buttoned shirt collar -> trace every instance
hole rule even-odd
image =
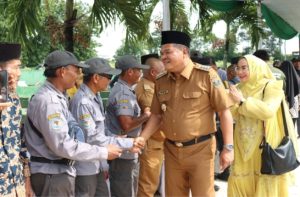
[[[189,79],[191,74],[194,67],[194,64],[190,59],[187,64],[183,70],[180,74],[182,76],[187,79]],[[170,77],[175,80],[175,77],[173,73],[168,73],[168,78],[170,78]]]
[[[55,91],[55,93],[57,93],[58,98],[63,99],[67,101],[67,99],[66,95],[56,88],[52,83],[47,80],[46,79],[45,84],[46,87]]]
[[[92,91],[87,85],[83,83],[82,85],[81,83],[80,89],[85,93],[83,94],[87,95],[90,100],[96,99],[97,100],[98,99],[96,95],[96,93],[95,95],[93,91],[92,93]]]
[[[118,82],[126,86],[131,90],[129,91],[135,92],[132,86],[131,86],[125,81],[120,78],[119,77]]]

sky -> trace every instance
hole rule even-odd
[[[97,48],[97,55],[101,57],[109,59],[113,58],[114,55],[118,48],[122,45],[122,41],[125,37],[125,30],[124,25],[120,24],[115,26],[110,26],[99,35],[101,36],[97,40],[98,43],[101,43],[102,46]],[[295,37],[289,40],[283,41],[284,43],[281,49],[281,50],[283,54],[292,54],[293,51],[299,51],[298,36]],[[223,21],[216,23],[213,28],[213,32],[216,36],[220,38],[224,38],[225,34],[226,27],[224,22]],[[244,46],[240,45],[240,49],[239,50]]]
[[[122,41],[125,37],[125,29],[123,25],[121,24],[117,24],[114,26],[109,26],[101,33],[99,38],[95,40],[102,45],[95,50],[97,50],[97,54],[100,58],[101,57],[109,59],[112,59],[114,55],[118,48],[122,45]],[[282,53],[285,54],[290,54],[294,51],[299,51],[299,43],[298,36],[295,37],[289,40],[283,41],[284,43],[282,47],[281,48]],[[226,27],[225,22],[221,21],[218,21],[214,26],[212,31],[217,37],[221,38],[221,39],[225,37]],[[153,17],[162,15],[162,5],[160,2],[156,7],[154,13],[155,13]],[[238,50],[242,50],[243,46],[241,45],[240,45]]]

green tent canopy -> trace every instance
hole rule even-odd
[[[300,32],[299,13],[299,0],[291,0],[287,1],[279,0],[261,0],[262,4],[261,8],[263,16],[265,19],[267,24],[277,37],[287,40],[296,36]],[[213,9],[217,11],[224,11],[226,12],[231,11],[243,5],[244,1],[240,0],[228,0],[224,1],[218,0],[204,0],[207,5]]]
[[[231,0],[227,1],[213,0],[205,0],[206,5],[207,4],[213,9],[217,11],[230,11],[235,9],[242,5],[245,2],[241,1]]]
[[[267,7],[266,5],[262,4],[261,8],[263,16],[265,19],[267,24],[270,28],[274,34],[280,38],[287,40],[292,38],[296,36],[298,33],[292,26],[274,12]]]

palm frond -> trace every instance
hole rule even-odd
[[[28,1],[26,0],[19,0],[17,1],[10,1],[8,2],[6,11],[8,24],[10,24],[8,28],[10,33],[8,39],[11,41],[18,41],[24,44],[28,41],[28,37],[36,35],[40,26],[39,14],[40,12],[41,0]]]
[[[190,32],[190,27],[189,29],[190,24],[189,21],[188,16],[185,10],[185,5],[182,1],[178,0],[172,0],[174,1],[170,1],[170,18],[174,20],[171,21],[171,30],[183,31],[189,34]]]

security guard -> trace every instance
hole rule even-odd
[[[20,197],[25,196],[29,197],[33,195],[31,188],[30,180],[29,159],[29,155],[23,139],[23,134],[20,128],[21,124],[21,107],[20,100],[16,92],[17,84],[19,78],[21,74],[20,70],[21,60],[20,62],[21,49],[21,45],[12,43],[0,43],[0,71],[5,71],[1,77],[1,97],[2,95],[0,106],[0,197]],[[5,81],[7,80],[6,72],[7,73],[9,81]]]
[[[138,197],[153,197],[158,188],[163,159],[164,159],[163,149],[163,145],[165,137],[162,131],[158,130],[147,140],[147,144],[140,158],[140,169],[138,187]],[[143,77],[138,83],[135,89],[136,94],[139,105],[142,111],[150,109],[154,92],[154,88],[156,76],[164,71],[164,66],[162,62],[158,58],[158,54],[149,54],[141,57],[142,64],[150,65],[150,69],[145,70],[143,73]]]
[[[122,71],[117,82],[111,90],[108,101],[106,117],[108,131],[116,135],[126,135],[130,138],[138,136],[141,130],[141,126],[150,116],[150,111],[146,111],[140,116],[140,110],[133,87],[139,80],[142,73],[141,69],[148,69],[150,66],[142,65],[132,56],[126,55],[117,59],[116,64],[116,68],[121,69]],[[109,162],[109,169],[111,193],[112,196],[121,197],[136,196],[137,192],[137,186],[139,169],[138,154],[126,152],[119,158]]]
[[[105,129],[104,125],[105,117],[104,109],[101,97],[98,92],[106,90],[112,76],[120,74],[120,70],[111,68],[107,60],[100,58],[91,58],[84,63],[90,67],[83,69],[83,82],[78,91],[70,102],[70,110],[74,117],[78,122],[81,128],[84,130],[85,142],[92,145],[105,146],[109,144],[117,144],[120,148],[129,149],[133,146],[133,138],[109,137],[105,136]],[[108,170],[106,161],[82,161],[76,162],[75,166],[77,173],[75,189],[75,196],[101,196],[105,197],[109,195],[108,187],[106,183],[105,177]],[[98,192],[96,194],[96,188]]]
[[[167,71],[158,77],[155,86],[155,91],[151,108],[151,116],[144,129],[141,134],[141,138],[148,139],[162,123],[161,128],[166,136],[166,140],[164,150],[165,155],[166,185],[166,196],[189,196],[189,191],[191,188],[192,196],[215,196],[214,185],[214,160],[216,145],[214,134],[216,132],[215,111],[219,114],[224,141],[224,146],[220,158],[220,165],[223,170],[233,161],[233,123],[231,114],[228,108],[233,104],[218,75],[212,68],[198,64],[192,62],[189,56],[189,49],[190,39],[188,35],[182,32],[174,31],[163,31],[161,45],[161,58]]]
[[[109,145],[105,147],[101,147],[81,142],[83,140],[82,131],[77,123],[68,109],[68,101],[64,93],[68,88],[73,87],[80,71],[80,67],[87,67],[86,65],[80,64],[76,58],[72,53],[65,51],[54,51],[48,55],[44,62],[45,69],[44,74],[47,79],[44,84],[31,99],[27,112],[27,118],[25,121],[25,137],[27,146],[31,156],[31,181],[34,192],[38,196],[74,196],[76,171],[73,165],[74,160],[81,161],[103,160],[117,158],[121,153],[121,149],[113,145]]]

